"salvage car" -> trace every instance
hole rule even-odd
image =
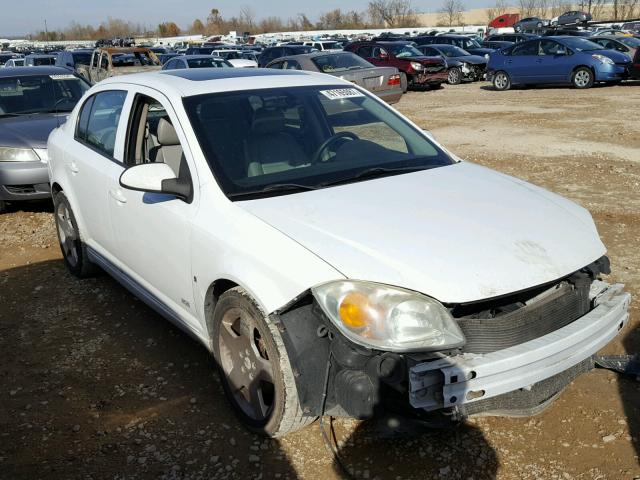
[[[427,36],[419,36],[412,39],[418,45],[443,44],[447,44],[456,46],[465,50],[471,54],[488,57],[494,50],[482,47],[479,42],[474,39],[464,35],[457,35],[445,34],[447,35]]]
[[[449,72],[448,83],[453,84],[460,84],[463,80],[470,81],[477,81],[483,79],[486,71],[487,60],[484,56],[472,55],[468,52],[458,47],[451,45],[443,45],[436,44],[432,45],[422,45],[417,47],[425,56],[434,56],[441,55],[446,61],[449,67]],[[453,62],[458,62],[453,67]]]
[[[592,16],[590,13],[579,11],[568,11],[557,17],[551,20],[551,25],[567,25],[585,23],[592,20]]]
[[[25,56],[25,66],[46,66],[55,65],[56,55],[50,54],[30,54]]]
[[[40,66],[42,67],[17,67],[0,69],[0,212],[4,211],[8,203],[50,198],[50,190],[47,166],[47,139],[52,130],[64,122],[68,114],[89,87],[84,80],[72,74],[65,68]]]
[[[397,68],[400,72],[404,92],[409,88],[423,88],[436,89],[448,81],[447,62],[440,56],[428,57],[418,50],[411,41],[361,41],[348,44],[343,50],[352,52],[376,66]]]
[[[475,414],[534,414],[550,404],[576,376],[594,367],[593,355],[616,336],[628,321],[629,293],[600,279],[610,271],[606,251],[589,212],[573,202],[518,179],[457,158],[422,129],[364,89],[333,76],[295,70],[233,68],[165,71],[110,78],[93,87],[49,140],[49,167],[58,234],[66,268],[82,279],[101,267],[161,314],[199,340],[215,357],[226,395],[242,423],[255,432],[278,437],[303,427],[323,415],[369,418],[388,409],[424,417],[464,418]]]
[[[617,83],[628,77],[631,67],[631,60],[627,55],[613,50],[606,50],[600,45],[582,38],[568,36],[566,37],[559,36],[527,41],[497,52],[490,57],[487,69],[487,80],[492,81],[496,90],[508,90],[512,85],[559,84],[569,84],[581,89],[592,87],[596,82]]]
[[[333,75],[361,86],[390,104],[398,102],[403,94],[403,88],[398,70],[394,67],[377,67],[351,52],[337,51],[324,51],[307,54],[290,56],[278,59],[269,63],[266,68],[303,70],[323,73]]]
[[[159,70],[162,65],[155,53],[148,48],[138,47],[119,47],[117,48],[99,48],[94,50],[92,54],[90,64],[87,66],[81,64],[77,66],[77,72],[93,84],[109,77],[134,73],[144,71],[155,70]]]
[[[545,26],[549,25],[549,20],[546,20],[539,17],[528,17],[520,20],[513,25],[515,32],[521,32],[527,30],[540,30]]]

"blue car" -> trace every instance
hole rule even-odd
[[[628,77],[631,67],[631,62],[628,56],[612,50],[603,49],[600,45],[582,38],[567,36],[536,39],[520,43],[491,55],[488,64],[487,79],[493,82],[495,90],[507,90],[514,84],[571,84],[577,88],[589,88],[596,82],[616,83]]]

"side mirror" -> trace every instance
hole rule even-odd
[[[191,182],[187,180],[181,180],[177,178],[172,168],[164,163],[146,163],[127,168],[120,176],[119,182],[122,187],[127,189],[145,192],[173,195],[184,200],[190,200],[192,193],[192,189]]]
[[[433,135],[431,131],[424,129],[423,128],[423,133],[431,140],[435,141],[435,137]]]

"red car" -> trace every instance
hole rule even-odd
[[[448,81],[448,67],[444,58],[440,56],[426,56],[416,49],[412,41],[363,41],[349,44],[344,49],[356,54],[377,66],[389,66],[396,67],[401,73],[401,80],[404,91],[412,87],[418,87],[439,88],[441,84]]]

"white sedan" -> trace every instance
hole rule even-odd
[[[338,78],[308,72],[252,69],[186,69],[113,77],[93,86],[49,141],[49,165],[58,234],[66,265],[73,274],[83,278],[101,267],[161,314],[201,341],[215,356],[228,398],[244,425],[273,437],[291,432],[326,414],[367,418],[389,407],[424,417],[446,414],[449,419],[489,413],[512,414],[535,413],[550,403],[574,377],[593,368],[593,355],[610,341],[627,322],[629,298],[620,285],[609,285],[599,278],[610,271],[608,260],[589,212],[570,201],[515,178],[458,159],[417,126],[368,92]]]

